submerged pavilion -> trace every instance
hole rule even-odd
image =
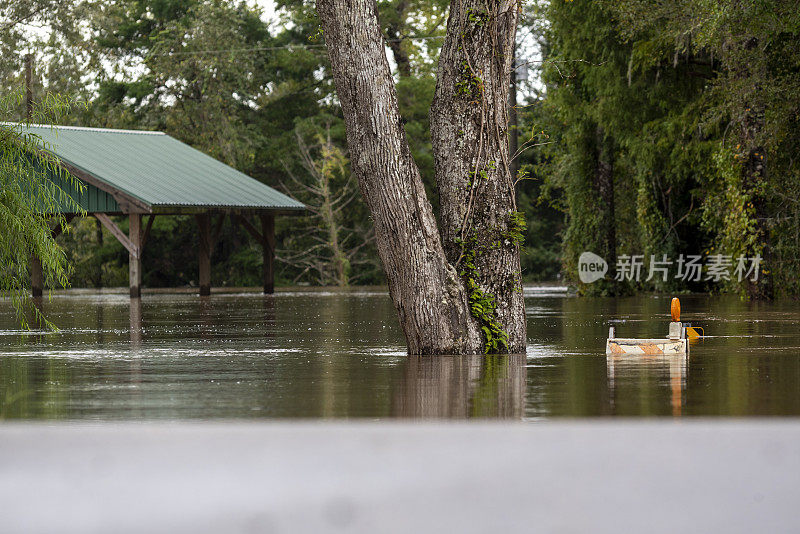
[[[211,255],[226,215],[243,227],[263,248],[263,282],[265,294],[274,291],[274,222],[277,215],[300,214],[306,208],[303,204],[162,132],[62,126],[32,125],[26,130],[39,136],[45,143],[44,149],[58,157],[64,169],[84,184],[82,191],[60,178],[53,179],[84,211],[86,216],[95,217],[128,250],[130,297],[137,298],[141,296],[142,254],[155,216],[194,215],[198,226],[200,246],[198,250],[200,295],[209,295],[211,286]],[[32,271],[32,289],[34,296],[42,295],[43,279],[41,264],[35,259]],[[116,225],[110,216],[124,216],[129,218],[129,230],[127,235]],[[69,220],[78,215],[74,207],[63,206],[62,213]],[[255,225],[249,220],[252,216],[261,222]]]

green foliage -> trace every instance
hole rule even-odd
[[[53,286],[67,287],[68,265],[63,251],[56,245],[52,236],[52,221],[63,229],[67,229],[67,223],[60,210],[63,206],[70,211],[82,212],[80,208],[58,184],[64,182],[80,192],[83,185],[63,170],[58,159],[47,152],[48,146],[40,137],[27,131],[30,123],[52,124],[70,110],[72,104],[69,100],[53,95],[49,95],[32,108],[30,121],[0,124],[0,295],[9,296],[18,318],[24,328],[31,327],[25,311],[32,311],[35,324],[53,327],[41,314],[30,298],[30,269],[33,258],[38,258],[41,263],[46,283]],[[13,118],[13,113],[23,99],[23,92],[19,90],[12,94],[0,97],[0,114],[4,119]]]
[[[487,20],[488,16],[488,12],[472,9],[467,9],[467,20],[470,25],[474,27],[478,27],[482,25]]]
[[[471,315],[479,321],[484,339],[484,353],[489,354],[508,352],[508,336],[497,318],[497,304],[495,296],[481,289],[477,283],[478,273],[476,265],[476,260],[480,250],[477,238],[472,235],[464,240],[456,240],[461,247],[462,253],[458,266],[459,272],[467,290],[470,310]]]
[[[575,284],[577,257],[587,249],[611,260],[622,253],[652,255],[711,252],[763,256],[777,295],[800,296],[800,175],[795,155],[800,147],[800,77],[800,16],[792,2],[684,0],[542,1],[526,5],[526,26],[542,44],[541,87],[529,86],[529,98],[518,107],[520,143],[536,147],[520,153],[523,179],[516,184],[519,221],[511,217],[506,235],[497,235],[493,245],[508,239],[522,248],[522,277],[528,281],[564,279]],[[320,128],[330,127],[330,150],[346,158],[344,129],[313,4],[296,0],[279,1],[281,25],[269,26],[258,9],[241,2],[222,0],[123,0],[107,4],[79,0],[0,2],[5,17],[51,28],[31,38],[20,25],[10,25],[0,40],[0,82],[6,92],[21,85],[21,49],[34,53],[33,98],[42,102],[53,91],[90,102],[88,107],[61,119],[88,126],[160,129],[270,185],[303,197],[303,188],[290,186],[292,176],[308,180],[296,133],[311,147]],[[397,94],[405,132],[435,210],[438,204],[428,114],[434,91],[436,64],[448,10],[447,0],[382,0],[377,4],[381,28],[397,69]],[[145,254],[144,278],[146,285],[191,285],[196,279],[196,225],[192,218],[156,218]],[[72,232],[59,238],[75,268],[75,285],[117,285],[125,282],[126,251],[92,221],[77,221]],[[214,258],[214,279],[233,285],[258,283],[261,250],[245,234],[226,220]],[[281,218],[277,220],[278,258],[287,259],[310,248],[312,236],[331,235],[319,217]],[[587,293],[615,294],[634,290],[751,290],[747,286],[655,280],[630,286],[601,281],[583,289]],[[367,243],[358,261],[328,258],[327,271],[338,261],[357,283],[383,283],[374,247]],[[338,221],[355,246],[369,240],[370,219],[357,193]],[[465,59],[455,91],[471,103],[481,98],[482,80]],[[281,282],[320,283],[296,264],[281,261],[277,275]],[[476,9],[467,13],[464,40],[483,32],[487,14]],[[348,163],[344,160],[333,187],[350,190]],[[16,121],[23,114],[19,98],[9,100],[6,117]],[[468,178],[470,188],[488,172],[484,168]],[[316,162],[322,157],[318,148],[310,148]],[[481,309],[492,309],[477,293]]]
[[[684,110],[685,132],[697,132],[684,147],[683,154],[674,152],[664,166],[681,168],[688,155],[702,156],[692,169],[703,194],[696,204],[699,215],[686,221],[707,235],[706,250],[730,255],[763,256],[765,266],[760,284],[730,283],[722,287],[754,296],[796,295],[797,263],[788,259],[798,253],[796,236],[800,227],[795,200],[786,192],[798,189],[796,163],[785,155],[797,152],[800,147],[796,133],[800,84],[797,74],[800,70],[800,19],[794,1],[703,1],[673,0],[656,5],[640,0],[606,3],[617,21],[620,33],[640,53],[632,57],[632,71],[641,71],[656,68],[661,72],[675,72],[688,68],[688,74],[705,81],[697,96]]]
[[[784,155],[797,152],[797,99],[800,89],[795,73],[800,71],[800,18],[788,2],[694,2],[675,0],[654,4],[645,0],[594,2],[577,0],[569,2],[543,2],[534,6],[548,22],[540,27],[546,57],[541,71],[547,90],[540,103],[529,112],[527,120],[544,126],[553,143],[538,149],[535,176],[543,178],[543,194],[566,213],[568,223],[563,235],[564,274],[575,283],[577,255],[588,249],[611,261],[620,254],[669,255],[717,252],[734,256],[761,254],[776,286],[796,295],[796,263],[792,259],[800,222],[794,194],[799,189],[795,162]],[[752,285],[695,283],[657,278],[625,287],[603,282],[581,287],[584,292],[615,293],[633,290],[753,290]]]
[[[717,170],[714,193],[705,204],[703,223],[711,230],[718,230],[716,245],[727,254],[735,256],[747,255],[752,252],[759,253],[763,247],[764,236],[759,233],[753,201],[754,197],[763,195],[763,183],[758,190],[747,190],[742,187],[741,176],[741,164],[733,150],[722,147],[712,156]]]
[[[399,0],[379,0],[378,5],[379,22],[396,65],[399,79],[414,78],[431,78],[435,74],[439,51],[443,41],[448,13],[449,0],[423,0],[419,1]],[[424,39],[415,39],[415,37],[424,37]]]
[[[436,80],[432,73],[413,77],[401,77],[397,83],[398,102],[401,115],[405,122],[404,126],[408,139],[412,155],[420,171],[427,195],[436,211],[439,201],[434,172],[434,160],[431,142],[429,113],[436,85]]]
[[[509,214],[508,229],[501,233],[502,238],[518,246],[522,246],[524,244],[527,225],[525,214],[518,211],[514,211]]]
[[[459,76],[456,82],[456,93],[461,96],[467,97],[474,101],[478,101],[483,93],[483,82],[479,76],[475,74],[472,68],[465,59],[460,65]]]

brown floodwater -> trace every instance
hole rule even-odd
[[[529,346],[525,355],[498,356],[408,357],[393,308],[384,288],[345,290],[284,290],[270,297],[256,293],[216,294],[207,299],[188,294],[147,294],[133,305],[125,294],[73,291],[56,294],[40,306],[60,332],[20,332],[8,301],[0,301],[0,419],[145,420],[275,418],[496,418],[529,420],[560,417],[615,416],[721,416],[800,415],[800,307],[794,302],[777,303],[743,302],[734,297],[692,295],[682,296],[683,320],[704,327],[707,337],[692,346],[689,357],[605,356],[605,342],[609,324],[614,324],[620,337],[666,337],[670,297],[663,296],[604,299],[576,298],[551,289],[525,288]]]

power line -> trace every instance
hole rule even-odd
[[[325,49],[325,44],[290,44],[279,46],[269,46],[242,48],[219,49],[207,50],[187,51],[165,52],[148,54],[151,56],[168,56],[191,55],[205,54],[228,53],[284,50],[297,49],[301,50],[306,49]],[[402,39],[384,39],[384,42],[400,42],[408,40],[417,41],[422,41],[438,39],[444,39],[444,36],[412,36]]]

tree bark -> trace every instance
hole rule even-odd
[[[518,83],[516,69],[516,59],[514,59],[510,75],[509,96],[509,152],[511,159],[511,165],[510,174],[516,180],[520,170],[520,160],[517,156],[517,152],[519,148],[519,129],[517,109],[517,87]],[[514,46],[514,53],[516,57],[516,51]]]
[[[481,291],[495,299],[497,306],[495,319],[508,335],[509,349],[513,352],[523,352],[525,347],[525,321],[520,268],[519,245],[525,229],[519,227],[509,146],[508,127],[510,74],[513,65],[515,36],[519,7],[515,0],[505,0],[495,3],[478,0],[456,0],[451,3],[446,37],[439,60],[437,87],[431,112],[431,131],[441,209],[441,232],[448,260],[463,272],[464,259],[475,253],[474,269],[465,276],[474,278]]]
[[[504,52],[495,46],[474,46],[486,56],[480,63],[493,63],[490,99],[490,112],[484,116],[472,110],[469,120],[459,115],[469,108],[465,97],[453,95],[446,101],[443,93],[458,91],[457,64],[458,31],[452,20],[461,21],[466,11],[457,1],[453,3],[445,45],[440,62],[437,101],[431,115],[437,126],[434,136],[439,187],[449,194],[442,201],[442,214],[448,218],[441,237],[417,167],[412,158],[398,108],[396,92],[378,23],[375,0],[318,0],[317,6],[331,61],[333,76],[345,120],[352,167],[375,224],[377,246],[387,277],[390,291],[411,354],[455,354],[483,352],[487,346],[486,321],[475,316],[476,294],[482,306],[491,309],[487,295],[496,301],[495,325],[506,327],[509,341],[503,350],[524,351],[525,341],[524,314],[521,291],[517,291],[519,256],[517,243],[490,250],[488,243],[505,228],[513,208],[513,185],[508,174],[508,148],[505,130],[508,92],[508,58],[494,60],[492,54]],[[463,223],[455,214],[467,215],[470,232],[492,229],[468,251],[474,259],[474,269],[465,269],[460,233],[455,228]],[[505,43],[509,33],[512,39],[516,22],[517,5],[501,4],[493,27]],[[466,190],[468,168],[493,158],[501,162],[488,178],[470,191]],[[461,128],[469,128],[470,137],[458,136],[459,123],[470,121]],[[486,137],[485,148],[475,153],[478,137]],[[447,150],[457,151],[458,156],[444,157]]]

